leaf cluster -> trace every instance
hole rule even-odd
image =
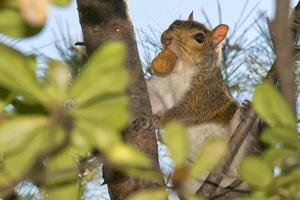
[[[254,95],[254,99],[253,106],[258,113],[268,124],[268,126],[261,135],[261,140],[266,143],[268,147],[261,156],[250,156],[244,160],[241,166],[241,176],[253,187],[254,191],[251,196],[245,199],[277,200],[282,199],[300,199],[300,183],[299,179],[300,165],[300,140],[297,128],[297,121],[294,113],[286,101],[275,87],[270,82],[265,82],[257,86]]]

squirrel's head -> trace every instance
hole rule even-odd
[[[200,64],[209,60],[213,61],[214,60],[216,61],[221,59],[221,52],[220,43],[225,39],[227,34],[229,30],[229,25],[221,24],[217,26],[212,30],[209,29],[204,25],[200,23],[193,20],[193,14],[192,12],[188,19],[189,20],[177,20],[172,23],[166,31],[164,31],[161,37],[161,41],[164,47],[168,47],[170,49],[176,54],[178,59],[186,63],[195,64]]]

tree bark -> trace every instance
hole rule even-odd
[[[295,74],[293,58],[292,32],[291,25],[291,19],[289,14],[290,2],[289,0],[276,0],[276,14],[274,22],[273,21],[272,27],[274,34],[274,43],[277,60],[275,70],[279,78],[279,85],[282,92],[285,97],[296,115],[296,95],[295,78]]]
[[[135,125],[130,125],[125,134],[126,141],[134,145],[144,152],[153,160],[154,166],[158,168],[158,162],[157,141],[154,128],[152,124],[151,106],[148,95],[141,64],[137,48],[133,26],[130,19],[129,19],[126,1],[122,0],[77,0],[79,15],[86,49],[88,56],[90,55],[102,44],[107,41],[122,41],[126,43],[128,48],[126,66],[129,71],[130,77],[130,82],[127,91],[130,101],[131,122],[139,121],[146,122],[142,129],[139,126],[137,131]],[[147,188],[156,187],[162,185],[162,182],[156,182],[120,175],[113,178],[115,180],[105,180],[108,185],[110,195],[112,200],[123,200],[130,194],[135,191]]]

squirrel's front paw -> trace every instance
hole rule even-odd
[[[132,125],[134,130],[136,131],[143,130],[148,130],[152,132],[153,131],[157,128],[159,127],[159,116],[155,115],[151,115],[145,114],[144,115],[140,117],[133,121]]]
[[[160,126],[161,128],[161,116],[159,115],[153,115],[152,121],[154,126],[159,128]]]

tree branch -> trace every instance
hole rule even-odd
[[[259,119],[256,113],[251,109],[247,112],[247,117],[245,120],[241,121],[239,125],[232,135],[230,140],[229,143],[229,151],[228,156],[223,160],[225,160],[223,164],[217,168],[214,173],[210,173],[203,184],[201,186],[197,192],[197,194],[202,196],[208,198],[214,195],[220,184],[224,176],[228,171],[237,153],[248,134],[249,131],[259,122]],[[211,184],[209,183],[215,183],[215,185]],[[257,121],[256,123],[254,122]]]
[[[275,70],[279,78],[279,83],[281,90],[291,107],[296,113],[296,96],[295,77],[293,57],[292,33],[290,17],[289,16],[289,12],[290,0],[281,1],[283,0],[276,0],[276,14],[275,19],[272,25],[272,27],[274,34],[274,41],[275,51],[277,56],[277,60]]]

